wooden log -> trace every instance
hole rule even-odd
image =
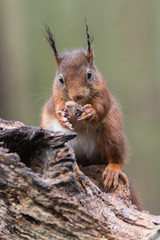
[[[0,239],[5,240],[36,239],[41,240],[84,239],[82,240],[97,239],[160,239],[160,217],[151,215],[145,211],[140,211],[131,202],[130,189],[119,179],[118,189],[109,193],[105,192],[98,177],[94,177],[95,175],[99,176],[102,170],[99,166],[89,166],[83,170],[90,178],[85,175],[78,167],[73,150],[69,146],[67,142],[75,137],[77,134],[66,134],[59,132],[53,132],[37,127],[29,127],[19,122],[11,121],[7,121],[0,119],[0,206]]]

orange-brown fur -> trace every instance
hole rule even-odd
[[[77,139],[71,141],[71,145],[74,149],[78,163],[84,166],[95,163],[99,164],[104,163],[108,164],[103,173],[104,185],[109,188],[112,186],[116,187],[118,183],[118,177],[121,176],[125,182],[128,182],[126,175],[121,170],[125,161],[127,160],[127,143],[125,135],[122,128],[122,118],[120,109],[118,104],[114,97],[110,92],[102,75],[97,69],[94,63],[93,49],[89,51],[83,50],[75,50],[70,52],[66,52],[59,56],[57,52],[54,51],[55,58],[57,65],[57,71],[53,86],[51,97],[44,107],[42,114],[42,127],[52,130],[60,130],[77,132]],[[66,117],[65,114],[64,109],[68,101],[72,101],[79,104],[85,109],[80,119],[72,118]],[[89,141],[91,142],[91,148],[83,152],[83,145],[90,144]],[[49,40],[51,45],[54,44],[51,33],[49,32],[50,36]],[[92,80],[87,78],[88,71],[92,73]],[[62,76],[64,83],[62,84],[59,79]],[[82,146],[82,149],[78,149]]]

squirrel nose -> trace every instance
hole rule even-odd
[[[82,95],[77,95],[72,98],[76,101],[79,101],[83,99],[85,97]]]

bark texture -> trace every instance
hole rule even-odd
[[[77,136],[75,134],[64,134],[60,132],[51,132],[38,127],[30,127],[18,122],[1,120],[0,121],[0,221],[0,239],[5,240],[16,240],[25,239],[32,240],[36,239],[41,240],[85,239],[160,239],[160,217],[151,215],[145,211],[139,211],[131,202],[130,190],[119,178],[119,188],[106,194],[101,184],[100,178],[103,166],[89,166],[80,170],[77,164],[73,150],[68,146],[67,142]]]

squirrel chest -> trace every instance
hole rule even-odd
[[[97,162],[97,156],[99,160],[99,163],[105,163],[105,161],[102,161],[102,155],[103,155],[99,147],[101,144],[101,137],[99,133],[99,129],[96,129],[95,126],[91,126],[85,122],[83,123],[81,122],[77,122],[74,127],[74,132],[78,134],[77,135],[74,139],[68,142],[68,143],[74,150],[78,163],[82,164],[83,166],[95,163],[96,160]],[[58,119],[54,118],[47,121],[47,128],[53,131],[60,131],[66,133],[71,133],[72,131],[63,127],[60,123]]]

